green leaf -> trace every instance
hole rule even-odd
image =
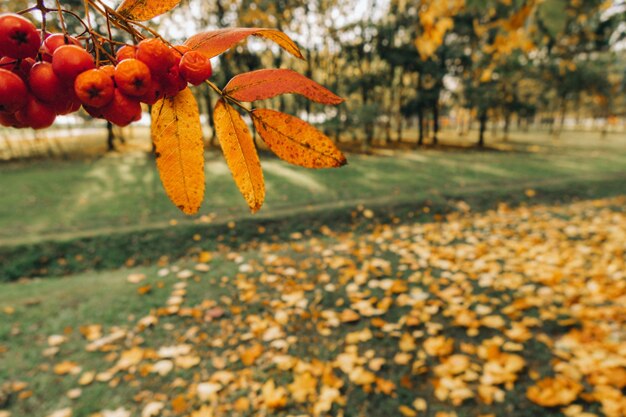
[[[568,3],[566,0],[546,0],[539,5],[538,14],[540,20],[551,36],[554,38],[564,31],[567,23],[567,15],[566,10]]]

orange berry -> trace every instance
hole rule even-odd
[[[207,55],[197,51],[189,51],[183,55],[179,65],[180,74],[185,80],[193,85],[199,85],[212,76],[212,67],[211,62]]]
[[[174,53],[171,50],[164,42],[156,38],[145,39],[138,44],[136,58],[145,63],[153,74],[160,76],[166,73],[171,66],[175,64],[176,60]]]
[[[124,45],[117,51],[116,56],[117,61],[120,62],[126,59],[132,59],[136,58],[137,48],[136,46],[132,45]]]
[[[114,76],[117,87],[123,93],[130,96],[137,97],[141,96],[148,92],[151,85],[151,77],[150,70],[146,64],[136,59],[127,59],[118,63],[116,67]]]
[[[114,75],[115,71],[115,67],[112,65],[105,65],[98,68],[98,69],[102,71],[111,78],[114,83],[115,83]]]
[[[176,60],[180,61],[183,55],[191,50],[188,46],[182,45],[174,45],[171,49],[176,59]]]
[[[97,108],[102,107],[108,104],[112,101],[114,94],[114,83],[110,76],[106,72],[101,69],[93,69],[81,73],[76,79],[74,85],[74,91],[81,102],[85,105]]]

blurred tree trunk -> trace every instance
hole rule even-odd
[[[479,120],[480,125],[479,130],[479,137],[478,146],[482,148],[483,146],[484,148],[484,135],[486,130],[488,117],[488,114],[486,109],[480,111]]]
[[[560,121],[558,131],[556,136],[559,137],[564,127],[567,108],[567,102],[565,94],[564,93],[561,97],[560,116]]]
[[[392,142],[391,136],[392,126],[392,121],[394,109],[396,95],[399,94],[397,84],[395,83],[396,71],[396,66],[392,64],[390,67],[391,78],[390,79],[392,87],[391,87],[389,95],[389,99],[386,112],[387,116],[385,123],[385,144]]]
[[[422,146],[424,142],[424,118],[422,101],[423,95],[423,85],[422,78],[421,74],[418,74],[417,91],[418,98],[417,107],[418,129],[418,140],[417,145]]]
[[[512,112],[508,110],[505,110],[504,118],[504,122],[503,133],[504,133],[503,138],[506,142],[508,140],[511,117]]]
[[[397,141],[400,142],[402,141],[402,137],[403,125],[404,119],[402,113],[402,91],[401,89],[398,95],[397,106],[396,122],[397,124],[396,128],[397,132]]]
[[[433,144],[436,145],[438,144],[439,122],[439,99],[440,98],[436,97],[432,104],[433,104],[432,108],[433,118]]]

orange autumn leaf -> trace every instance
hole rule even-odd
[[[77,374],[81,372],[82,368],[76,363],[72,361],[64,361],[59,363],[54,366],[53,370],[55,374],[60,375]]]
[[[185,398],[184,396],[180,395],[171,400],[171,404],[173,412],[177,414],[181,414],[185,412],[189,408],[189,404]]]
[[[311,100],[319,103],[336,105],[342,103],[344,100],[316,82],[292,70],[286,69],[263,69],[238,75],[231,79],[224,89],[225,93],[239,101],[249,102],[271,98],[283,94],[295,93],[306,97]]]
[[[119,14],[131,20],[141,21],[145,21],[169,11],[175,7],[180,3],[180,0],[124,0],[120,6],[116,10]]]
[[[298,47],[287,35],[280,31],[271,29],[261,28],[227,28],[202,32],[190,37],[184,44],[191,49],[202,51],[210,57],[214,57],[226,51],[236,44],[251,36],[256,36],[265,38],[274,42],[291,54],[300,59],[304,59]]]
[[[272,151],[280,158],[290,163],[309,168],[322,168],[339,167],[346,164],[346,158],[329,138],[309,124],[293,116],[272,110],[264,109],[257,109],[252,112],[253,122],[261,137]]]
[[[583,390],[583,386],[578,382],[562,375],[558,375],[553,378],[545,378],[537,382],[536,385],[529,387],[527,391],[527,397],[533,402],[545,407],[551,407],[567,405],[573,402]]]
[[[253,138],[241,115],[230,105],[220,98],[215,107],[214,114],[215,129],[227,164],[240,191],[253,212],[258,211],[262,205],[265,197],[265,191],[263,174]]]
[[[204,146],[197,102],[189,88],[187,88],[174,97],[161,99],[152,108],[152,121],[151,132],[154,145],[157,165],[161,180],[168,196],[177,207],[186,214],[193,214],[198,211],[204,196],[205,185],[204,166]]]
[[[240,358],[242,362],[245,366],[249,366],[253,365],[258,358],[262,355],[264,350],[262,345],[258,344],[254,344],[249,348],[245,350],[240,354]]]

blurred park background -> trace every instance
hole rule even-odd
[[[217,98],[205,86],[195,89],[205,131],[207,192],[200,214],[187,218],[172,205],[162,189],[152,152],[147,108],[142,121],[123,129],[83,116],[59,117],[53,127],[43,131],[0,129],[0,402],[0,417],[258,416],[510,416],[626,417],[626,211],[626,0],[210,0],[182,0],[178,7],[148,24],[175,44],[204,29],[236,26],[277,28],[299,43],[307,60],[300,62],[262,38],[251,39],[214,60],[214,82],[222,88],[233,75],[261,68],[291,68],[308,76],[346,99],[346,103],[330,109],[291,95],[273,99],[263,105],[298,115],[321,129],[347,153],[349,165],[337,170],[305,170],[275,159],[258,140],[267,188],[267,200],[259,214],[251,215],[233,182],[213,130],[211,112]],[[2,1],[2,12],[27,8],[29,0]],[[62,5],[81,12],[81,0],[66,0]]]

